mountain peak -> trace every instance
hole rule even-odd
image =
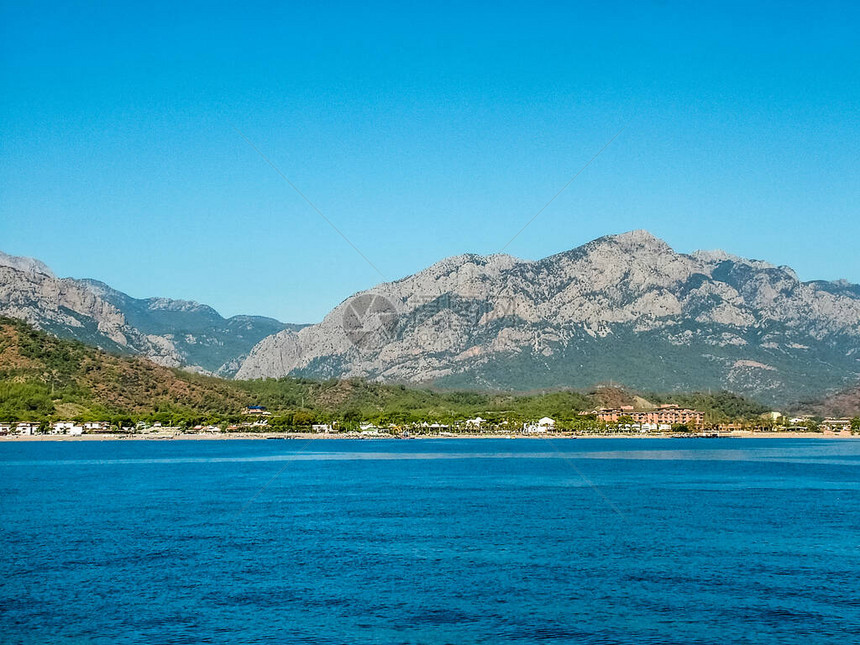
[[[733,254],[728,253],[720,249],[713,250],[699,250],[695,251],[690,255],[699,260],[708,263],[718,263],[727,261],[739,264],[745,264],[760,269],[773,269],[777,267],[769,262],[758,260],[743,258]]]
[[[42,262],[33,258],[18,256],[13,256],[0,251],[0,266],[7,266],[29,274],[42,274],[51,277],[56,277],[50,269]]]
[[[644,229],[638,229],[623,233],[600,238],[601,240],[610,241],[626,249],[640,249],[645,248],[660,252],[672,252],[673,250],[668,243]]]
[[[316,325],[264,339],[251,352],[236,376],[240,378],[279,377],[288,374],[325,378],[358,376],[382,380],[422,382],[445,386],[521,389],[564,386],[585,387],[612,379],[637,388],[687,389],[724,388],[778,401],[849,382],[860,375],[860,362],[856,355],[860,333],[860,290],[828,283],[796,283],[786,271],[752,260],[729,262],[727,253],[705,253],[695,256],[676,252],[664,241],[642,229],[604,237],[535,262],[518,261],[506,256],[463,255],[445,259],[426,270],[384,286],[383,296],[398,305],[390,337],[358,345],[345,333],[345,311],[362,309],[349,298]]]
[[[614,238],[617,241],[625,243],[646,244],[659,243],[666,244],[665,242],[648,231],[644,229],[637,229],[608,237]]]

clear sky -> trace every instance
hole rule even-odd
[[[466,252],[495,253],[623,127],[613,142],[505,251],[531,260],[569,249],[601,235],[645,227],[683,252],[710,247],[795,267],[802,279],[860,278],[860,2],[595,1],[547,3],[391,2],[19,2],[0,0],[0,251],[40,258],[62,276],[98,278],[138,298],[155,295],[199,300],[226,314],[256,313],[296,322],[316,321],[347,295],[383,280],[242,138],[244,133],[389,280],[403,277],[448,256]]]

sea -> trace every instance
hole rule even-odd
[[[541,439],[287,440],[0,442],[0,643],[178,643],[435,644],[496,643],[693,644],[860,643],[860,441],[853,439]]]

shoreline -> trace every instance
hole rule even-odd
[[[360,436],[334,433],[330,434],[286,432],[282,433],[232,433],[118,434],[56,435],[10,435],[0,436],[0,442],[81,442],[104,441],[217,441],[244,440],[303,440],[326,441],[330,440],[353,441],[406,440],[497,439],[536,439],[540,440],[557,439],[639,439],[643,440],[676,438],[681,439],[758,438],[783,439],[788,438],[823,439],[860,439],[860,435],[848,433],[816,432],[770,432],[734,431],[710,436],[697,435],[683,436],[668,434],[558,434],[533,435],[513,434],[466,434],[450,436],[432,435],[416,435],[401,437],[393,435],[371,436]]]

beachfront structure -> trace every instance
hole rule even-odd
[[[634,424],[646,425],[659,427],[681,424],[697,428],[704,426],[704,413],[699,411],[685,408],[672,404],[667,404],[655,409],[646,411],[636,411],[630,406],[623,406],[619,408],[601,408],[592,412],[603,423],[617,424],[622,417],[629,417]]]
[[[248,406],[244,408],[242,413],[245,415],[259,415],[268,416],[271,414],[265,406],[254,405],[252,406]]]
[[[83,425],[84,430],[88,432],[102,432],[110,430],[110,422],[99,421],[97,422],[85,422]]]
[[[12,433],[13,424],[6,422],[0,422],[0,435],[6,435]]]
[[[21,422],[16,424],[16,433],[20,435],[31,436],[38,433],[40,427],[40,423],[30,422]]]
[[[821,430],[834,432],[851,431],[851,419],[847,418],[825,418],[820,425]]]
[[[523,432],[527,434],[541,434],[555,431],[555,420],[548,417],[543,417],[536,423],[524,424],[523,428]]]
[[[480,430],[482,424],[487,421],[479,416],[477,418],[471,419],[466,420],[465,424],[468,429]]]
[[[82,435],[84,431],[84,426],[73,421],[59,421],[52,424],[50,433],[55,434]]]
[[[57,421],[52,424],[51,429],[51,434],[66,434],[76,423],[72,421]]]
[[[334,432],[333,427],[329,424],[312,424],[312,431],[315,433],[326,434]]]

